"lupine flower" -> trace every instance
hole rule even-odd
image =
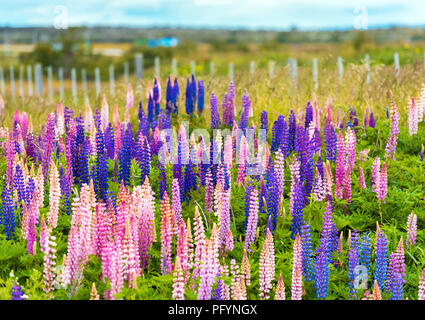
[[[345,149],[343,136],[341,130],[338,135],[337,150],[336,170],[335,177],[335,197],[339,199],[341,199],[343,195],[343,190],[345,171],[344,165],[345,161]]]
[[[315,274],[313,257],[312,244],[310,229],[310,225],[304,221],[301,229],[302,249],[302,271],[303,277],[305,281],[313,281]]]
[[[260,299],[262,300],[269,299],[269,295],[272,288],[272,282],[274,278],[275,270],[275,265],[274,246],[273,237],[269,229],[267,229],[266,234],[266,239],[264,242],[262,250],[261,249],[260,260],[259,274],[260,280]]]
[[[249,261],[246,248],[245,250],[244,248],[244,253],[241,266],[241,277],[244,282],[245,286],[246,287],[250,285],[251,283],[251,270]]]
[[[302,300],[302,248],[301,239],[299,234],[297,234],[294,242],[293,257],[292,281],[292,295],[291,300]]]
[[[393,97],[391,97],[390,124],[391,122],[390,132],[385,149],[386,151],[385,157],[386,159],[391,158],[395,161],[395,151],[397,143],[397,140],[399,132],[398,123],[399,125],[399,114],[397,105],[396,105]]]
[[[370,238],[366,235],[368,234],[364,234],[361,236],[360,247],[360,264],[366,267],[367,269],[368,276],[369,276],[371,272],[370,267],[371,269],[371,247]]]
[[[14,286],[12,288],[12,300],[24,300],[24,296],[22,291],[22,287],[18,285],[18,284],[15,279]]]
[[[171,209],[167,193],[165,192],[161,201],[161,268],[162,274],[168,274],[172,271],[171,256],[171,252],[173,228],[173,223],[171,219]]]
[[[387,170],[385,162],[384,162],[382,166],[381,173],[380,171],[379,178],[379,184],[377,190],[377,198],[383,202],[385,203],[385,199],[387,194]]]
[[[408,215],[407,228],[406,247],[409,248],[409,247],[414,245],[416,241],[417,225],[417,218],[416,214],[413,214],[413,211]]]
[[[378,192],[380,183],[379,184],[380,172],[380,158],[378,157],[376,157],[373,163],[372,168],[372,191],[374,192]]]
[[[376,263],[375,276],[375,280],[378,284],[380,289],[385,289],[385,283],[387,271],[388,257],[388,252],[387,239],[383,231],[380,231],[377,236],[376,249]]]
[[[336,160],[337,148],[337,138],[334,127],[331,123],[327,123],[324,128],[325,143],[326,147],[327,160],[331,161],[335,161]]]
[[[419,279],[418,292],[418,300],[425,300],[425,268],[422,272],[422,274]]]
[[[246,227],[245,238],[244,249],[250,252],[252,251],[251,246],[255,239],[255,233],[257,228],[258,216],[259,203],[258,198],[258,193],[257,189],[254,188],[251,192],[250,196],[249,205],[249,213],[248,222]]]
[[[296,238],[297,234],[299,234],[301,230],[301,226],[303,218],[304,201],[303,188],[303,187],[300,180],[295,180],[295,187],[293,195],[290,195],[294,197],[293,198],[292,205],[293,203],[292,212],[292,221],[291,234],[291,238],[294,239]]]
[[[415,99],[412,98],[412,102],[409,109],[408,121],[409,129],[409,135],[412,136],[412,135],[417,134],[418,126],[418,110],[416,106]]]
[[[219,128],[221,124],[219,112],[218,107],[217,98],[214,92],[211,95],[210,101],[211,109],[211,129],[217,129]]]
[[[11,191],[8,186],[6,186],[3,191],[2,196],[2,205],[1,207],[3,220],[3,224],[5,228],[6,238],[6,240],[10,240],[13,238],[15,230],[16,223],[15,220],[15,215],[13,202],[12,198]]]
[[[199,277],[200,276],[200,272],[202,256],[202,250],[204,249],[205,241],[205,233],[203,223],[203,221],[200,215],[198,207],[196,205],[195,209],[194,226],[195,241],[195,245],[194,268],[192,276],[195,279]]]
[[[45,177],[46,179],[50,168],[49,168],[53,151],[53,147],[55,135],[55,121],[54,114],[49,114],[47,118],[46,132],[45,134],[43,148],[43,153],[42,166]]]
[[[280,149],[279,149],[276,154],[275,167],[275,171],[277,180],[278,190],[278,194],[279,200],[282,196],[284,191],[285,178],[284,173],[284,156],[281,151]]]
[[[362,189],[366,189],[364,174],[363,169],[360,165],[358,168],[359,168],[359,182],[360,186]]]
[[[184,300],[184,295],[185,287],[184,289],[185,284],[184,282],[183,271],[181,267],[179,256],[176,256],[175,266],[173,282],[173,293],[172,295],[173,299],[180,300]]]
[[[281,275],[279,275],[279,279],[277,284],[276,287],[275,300],[284,300],[286,299],[285,294],[285,286]]]
[[[55,262],[56,256],[56,248],[55,250],[56,244],[56,237],[51,234],[53,230],[49,229],[47,238],[45,244],[44,251],[44,270],[43,274],[44,280],[44,290],[47,294],[54,289],[55,281],[55,271],[56,260]]]
[[[356,292],[356,290],[354,287],[354,283],[356,275],[355,273],[355,269],[359,264],[359,247],[358,234],[356,230],[355,229],[351,235],[348,258],[348,277],[350,281],[349,284],[349,288],[350,296],[353,298]]]
[[[314,285],[316,289],[316,297],[324,299],[327,295],[329,282],[329,257],[328,250],[326,247],[326,243],[324,240],[321,245],[316,254],[316,261],[315,266],[316,264],[315,275],[315,281]]]

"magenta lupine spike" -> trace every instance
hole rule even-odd
[[[44,139],[43,150],[42,164],[43,172],[46,179],[49,172],[52,156],[54,144],[55,136],[55,117],[53,113],[52,113],[48,115]]]
[[[374,192],[378,192],[379,187],[380,171],[380,158],[378,157],[376,157],[373,163],[372,168],[372,191]]]
[[[363,169],[360,165],[358,168],[359,168],[359,182],[360,186],[362,189],[366,189],[366,187],[364,175]]]
[[[55,250],[56,244],[56,237],[52,235],[52,230],[49,228],[47,232],[47,238],[45,244],[44,251],[44,270],[43,274],[44,280],[44,290],[47,294],[54,289],[55,281],[56,249]]]
[[[343,187],[344,193],[344,198],[349,204],[351,201],[351,171],[348,165],[345,170],[344,181]]]
[[[280,149],[279,149],[276,154],[275,167],[275,171],[277,179],[279,195],[279,200],[282,196],[284,191],[285,178],[284,173],[284,156]]]
[[[407,224],[407,228],[406,247],[408,248],[414,245],[416,241],[417,227],[417,216],[412,211],[409,215],[408,217]]]
[[[187,164],[189,159],[189,148],[187,138],[186,128],[182,125],[180,125],[178,136],[178,140],[181,150],[180,149],[181,155],[181,163],[183,164]]]
[[[415,100],[416,99],[412,98],[412,102],[409,109],[408,122],[409,128],[409,132],[410,136],[417,134],[418,128],[418,109],[416,106]]]
[[[53,161],[50,167],[50,180],[49,201],[48,224],[50,228],[54,229],[57,226],[59,210],[60,200],[61,194],[58,171]]]
[[[180,223],[181,218],[181,210],[182,212],[181,204],[180,187],[178,179],[173,179],[172,186],[172,208],[176,218],[177,223]]]
[[[212,213],[213,211],[213,191],[214,193],[213,186],[213,180],[210,167],[208,169],[206,174],[206,178],[205,197],[205,207],[207,212]]]
[[[258,218],[259,205],[258,190],[254,188],[251,192],[250,196],[249,205],[249,213],[247,225],[246,227],[245,238],[244,248],[249,252],[252,252],[251,246],[254,241],[255,241]]]
[[[131,83],[129,83],[127,88],[126,103],[126,109],[127,111],[132,108],[132,107],[134,104],[134,98],[133,89]]]
[[[176,300],[184,300],[185,286],[185,284],[183,272],[180,262],[180,260],[179,256],[176,256],[175,263],[175,267],[173,281],[173,289],[172,298]]]
[[[395,161],[395,154],[397,142],[397,140],[399,132],[398,123],[399,125],[399,114],[397,105],[395,103],[394,98],[391,94],[390,122],[391,124],[390,128],[390,132],[385,149],[386,151],[385,157],[386,159],[391,158]]]
[[[65,147],[65,154],[66,164],[65,175],[67,179],[67,180],[70,184],[71,182],[70,189],[72,189],[73,176],[72,163],[72,157],[71,142],[73,138],[68,137],[66,140]]]
[[[425,300],[425,268],[422,272],[422,275],[420,276],[418,288],[418,300]]]
[[[172,232],[173,227],[171,219],[171,209],[169,201],[167,192],[164,192],[163,197],[161,201],[161,270],[162,274],[170,274],[172,270],[171,252],[172,248],[172,238],[173,230]]]
[[[324,185],[321,174],[319,172],[317,168],[316,167],[315,176],[315,180],[313,192],[315,199],[320,202],[321,201],[325,198],[324,193]]]
[[[238,173],[236,184],[238,185],[240,184],[244,185],[245,184],[246,172],[246,168],[247,148],[247,144],[246,139],[244,135],[242,135],[240,142],[239,158],[239,162]]]
[[[259,264],[260,298],[262,300],[269,299],[270,297],[269,295],[272,288],[272,282],[274,278],[275,274],[275,263],[274,246],[273,237],[269,229],[267,229],[266,234],[266,238],[263,244],[262,250],[261,251]]]
[[[379,185],[377,189],[377,198],[385,203],[385,199],[387,194],[387,170],[385,162],[384,161],[379,177]]]
[[[336,198],[341,199],[343,195],[343,190],[345,171],[345,150],[344,139],[342,133],[342,131],[340,131],[338,136],[337,145],[337,156],[336,163],[335,184],[335,196]]]
[[[100,256],[101,250],[104,243],[104,241],[105,233],[103,229],[106,224],[106,221],[104,221],[105,213],[106,210],[105,205],[102,201],[101,203],[96,204],[96,205],[93,217],[93,239],[92,237],[93,254],[96,256]]]
[[[294,242],[293,257],[292,282],[292,295],[291,299],[294,300],[301,300],[302,298],[302,258],[301,251],[302,253],[301,239],[299,234],[298,233]]]

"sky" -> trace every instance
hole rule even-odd
[[[192,27],[248,29],[267,29],[286,30],[294,26],[301,30],[358,29],[396,26],[425,26],[425,1],[409,0],[299,0],[295,1],[279,0],[111,0],[77,0],[18,0],[10,1],[0,0],[0,26],[20,27],[25,26],[40,26],[62,28],[68,26],[82,25],[89,26],[120,26],[143,27],[151,26],[160,27]]]

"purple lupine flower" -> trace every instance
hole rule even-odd
[[[305,114],[305,126],[304,126],[306,130],[309,128],[310,122],[314,121],[313,120],[313,107],[310,102],[311,101],[308,101]]]
[[[22,287],[18,285],[18,284],[15,280],[14,285],[12,288],[12,300],[24,300],[22,289]]]
[[[381,230],[378,234],[376,242],[376,258],[375,279],[378,283],[380,289],[382,290],[385,288],[385,284],[388,264],[388,251],[387,238],[385,235],[384,231]]]
[[[310,226],[307,222],[303,221],[303,224],[301,230],[302,252],[302,273],[305,281],[311,281],[314,279],[315,275],[314,263],[313,258],[312,243],[310,230]]]
[[[361,237],[360,246],[360,265],[366,266],[368,277],[371,273],[371,243],[370,239],[367,234],[363,233]]]
[[[319,298],[325,299],[327,295],[329,283],[329,257],[326,246],[325,240],[321,245],[316,255],[315,272],[315,281],[314,285],[316,289],[316,297]]]
[[[210,101],[211,109],[211,129],[217,129],[219,128],[221,124],[220,117],[219,113],[218,106],[217,98],[214,92],[211,95]]]
[[[261,113],[261,115],[260,120],[261,124],[260,128],[264,130],[265,130],[266,136],[267,138],[268,132],[268,112],[265,110],[264,109]]]
[[[198,83],[198,91],[197,104],[198,112],[201,113],[204,109],[204,93],[205,89],[204,85],[203,80],[199,80]]]
[[[303,211],[305,202],[304,199],[304,193],[303,186],[300,180],[296,179],[295,182],[294,192],[293,196],[292,205],[293,205],[292,212],[292,217],[291,238],[295,239],[297,235],[301,232],[301,226],[303,219]]]
[[[294,146],[296,130],[296,117],[294,112],[291,108],[291,111],[289,117],[289,137],[290,147],[290,151],[291,153],[293,149],[294,151]]]
[[[348,262],[348,267],[349,289],[350,295],[353,299],[356,293],[356,289],[354,287],[354,282],[357,275],[355,273],[355,269],[359,264],[359,247],[358,234],[356,230],[354,230],[351,235],[350,248],[349,247]]]
[[[47,118],[47,122],[45,134],[44,138],[43,149],[42,167],[43,169],[44,178],[47,179],[50,167],[50,164],[53,151],[54,147],[55,131],[55,119],[54,114],[49,114]]]
[[[259,210],[258,191],[254,187],[250,193],[249,206],[249,213],[246,226],[244,247],[248,252],[252,251],[250,247],[252,243],[253,243],[255,239],[258,220],[258,208]]]
[[[324,132],[326,149],[326,159],[333,162],[336,160],[337,148],[337,137],[333,125],[329,123],[327,123],[324,128]]]
[[[242,107],[239,125],[239,128],[243,130],[247,128],[248,124],[248,120],[250,107],[251,102],[250,101],[249,96],[246,90],[243,96],[242,97]]]
[[[408,217],[407,224],[407,228],[406,247],[408,248],[414,245],[416,241],[417,227],[417,216],[412,211],[409,215]]]

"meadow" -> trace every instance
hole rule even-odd
[[[163,70],[163,78],[153,80],[153,70],[148,70],[140,83],[131,78],[130,86],[119,79],[113,96],[107,93],[99,96],[91,89],[74,104],[68,91],[65,99],[38,97],[3,101],[0,108],[2,118],[0,175],[1,205],[0,218],[0,299],[7,299],[293,299],[375,299],[410,300],[425,299],[425,236],[423,229],[425,218],[424,114],[425,108],[424,69],[422,63],[407,61],[396,76],[393,65],[371,62],[369,84],[366,65],[347,62],[341,80],[335,64],[320,65],[317,88],[313,80],[311,66],[300,64],[296,81],[290,76],[289,66],[277,65],[271,78],[266,67],[259,67],[254,74],[239,70],[230,84],[226,73],[209,76],[198,69],[196,78],[189,76],[185,68],[178,71],[186,77],[172,78],[167,85],[167,70]],[[205,129],[208,137],[193,136],[197,129]],[[161,135],[168,129],[175,132],[174,138]]]

